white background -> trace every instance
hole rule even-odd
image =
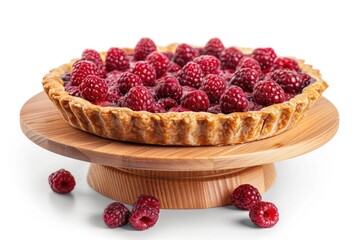
[[[354,1],[225,1],[104,1],[20,1],[13,0],[0,2],[0,61],[1,133],[0,204],[0,239],[19,239],[23,238],[46,239],[215,239],[231,238],[242,239],[314,239],[343,238],[360,239],[358,229],[360,210],[358,202],[359,166],[358,146],[359,124],[355,115],[359,108],[359,66],[360,60],[359,13]],[[79,56],[84,48],[91,48],[104,51],[113,46],[124,47],[133,47],[140,38],[150,36],[159,46],[181,41],[203,46],[210,37],[220,37],[226,46],[235,45],[245,47],[273,47],[279,55],[298,56],[322,71],[323,77],[330,85],[324,94],[340,111],[340,125],[337,135],[326,145],[308,154],[277,163],[278,178],[271,190],[264,195],[264,200],[274,202],[280,210],[280,222],[272,229],[261,229],[254,227],[248,219],[247,212],[239,211],[229,206],[203,210],[163,210],[156,226],[146,231],[135,231],[130,227],[108,229],[102,222],[101,215],[104,208],[111,200],[93,191],[86,183],[88,163],[60,156],[39,147],[26,138],[21,131],[19,121],[20,108],[28,99],[42,90],[41,77],[51,69]],[[68,196],[53,194],[47,183],[48,174],[60,168],[66,168],[76,176],[77,188]]]

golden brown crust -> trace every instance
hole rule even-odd
[[[326,82],[322,79],[319,71],[314,69],[309,65],[305,64],[303,60],[297,60],[302,70],[317,81],[303,89],[302,93],[283,103],[269,106],[258,111],[242,112],[227,114],[215,114],[203,112],[186,112],[152,113],[144,111],[133,111],[127,108],[113,107],[102,107],[92,104],[84,99],[71,96],[65,90],[60,75],[70,71],[76,59],[53,70],[44,76],[42,83],[44,90],[63,115],[64,119],[74,127],[103,137],[117,140],[149,144],[170,145],[193,146],[238,144],[268,138],[289,129],[304,117],[309,108],[317,101],[328,86]],[[174,51],[177,45],[172,44],[166,47],[158,47],[160,51]],[[251,49],[240,49],[246,52],[251,52]],[[101,53],[103,59],[106,53]],[[133,49],[126,49],[128,53]]]

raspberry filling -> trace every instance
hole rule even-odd
[[[91,49],[85,49],[81,58],[73,64],[73,69],[61,77],[64,83],[65,90],[72,96],[84,98],[94,104],[104,107],[126,107],[136,111],[147,111],[155,113],[192,111],[196,112],[225,113],[255,111],[267,106],[287,101],[301,93],[302,89],[316,80],[300,70],[297,62],[290,58],[277,56],[273,48],[257,48],[250,54],[246,54],[234,47],[225,47],[219,38],[210,39],[201,49],[184,43],[178,45],[174,52],[157,52],[155,43],[150,38],[142,38],[136,45],[132,54],[124,49],[111,47],[102,61],[99,52]]]

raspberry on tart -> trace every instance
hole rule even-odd
[[[254,86],[254,98],[256,102],[264,106],[269,106],[275,104],[284,102],[285,98],[284,90],[283,90],[279,84],[272,80],[266,80],[268,81],[263,81],[257,82]]]
[[[220,65],[220,60],[217,58],[211,55],[202,55],[198,57],[197,56],[194,60],[193,58],[193,62],[198,63],[200,67],[205,76],[208,74],[215,73],[219,69]]]
[[[263,72],[268,72],[268,69],[271,69],[277,56],[275,52],[272,48],[257,48],[253,50],[252,56],[253,58],[258,61],[260,65]]]
[[[160,77],[167,71],[170,66],[170,62],[168,58],[164,55],[158,52],[155,51],[151,53],[146,57],[146,61],[148,61],[150,65],[154,68],[156,72],[156,76],[159,78]]]
[[[148,38],[143,38],[139,40],[139,41],[136,45],[134,51],[134,56],[136,60],[145,60],[146,58],[151,52],[156,51],[157,48],[155,44],[152,39]]]
[[[154,86],[156,82],[156,71],[148,62],[144,61],[139,61],[135,63],[132,68],[132,73],[133,73],[139,76],[145,86]]]
[[[124,72],[120,74],[118,78],[118,84],[119,92],[122,94],[126,94],[131,88],[136,86],[143,85],[143,82],[139,76],[135,74],[128,72]]]
[[[222,113],[243,112],[247,110],[248,106],[248,101],[245,94],[241,88],[237,86],[231,86],[231,87],[227,89],[221,97],[220,100],[220,108],[222,112]]]
[[[260,73],[261,73],[261,67],[258,61],[255,59],[251,57],[247,56],[244,56],[240,61],[237,67],[237,69],[242,68],[250,68],[255,70]]]
[[[176,49],[174,57],[174,62],[178,64],[181,68],[182,67],[187,63],[200,55],[198,49],[194,48],[187,44],[183,43],[184,44],[179,44]]]
[[[173,76],[167,76],[155,86],[155,89],[156,97],[160,99],[161,98],[171,98],[177,101],[178,102],[180,102],[180,99],[183,93],[183,89],[180,85],[177,79]]]
[[[203,90],[208,96],[210,101],[215,103],[219,102],[220,98],[223,94],[227,88],[227,84],[225,80],[219,75],[215,74],[208,74],[204,79],[201,85],[200,90]]]
[[[271,73],[270,78],[279,84],[285,92],[290,93],[298,93],[301,89],[303,82],[300,75],[296,72],[292,70],[288,69],[277,69]]]
[[[178,64],[174,62],[170,62],[170,64],[168,70],[169,73],[175,73],[179,71],[180,70],[181,70],[180,64],[179,66]]]
[[[224,69],[235,69],[239,64],[243,56],[243,54],[240,50],[235,47],[229,47],[231,48],[227,48],[222,51],[219,57],[219,59],[221,63],[221,67]]]
[[[253,92],[253,90],[255,83],[259,81],[260,77],[260,73],[257,71],[251,68],[239,68],[232,76],[229,83],[232,85],[236,85],[240,87],[245,91],[249,92]]]
[[[276,135],[291,128],[302,119],[313,103],[319,99],[327,87],[327,83],[321,78],[319,71],[304,63],[304,61],[277,55],[272,48],[258,48],[254,50],[234,47],[225,47],[219,38],[210,39],[204,46],[195,47],[189,44],[171,44],[165,47],[158,46],[149,38],[141,38],[134,49],[113,47],[107,52],[99,52],[89,49],[84,49],[80,60],[66,64],[52,71],[44,77],[43,84],[44,90],[63,114],[65,120],[75,127],[100,136],[123,141],[163,145],[187,145],[194,146],[235,144],[258,140]],[[81,116],[88,117],[82,121]],[[129,129],[136,129],[136,131],[126,131]],[[280,125],[286,123],[286,127]],[[266,129],[272,129],[270,133]]]
[[[202,112],[200,111],[206,112],[209,107],[210,103],[209,99],[205,92],[201,90],[195,90],[187,93],[182,97],[181,102],[181,106],[186,108],[192,111],[197,112]]]
[[[198,64],[194,62],[189,62],[177,73],[177,77],[179,81],[179,83],[183,86],[190,86],[198,89],[200,87],[204,77],[204,74],[199,64]]]
[[[91,49],[85,49],[82,54],[81,59],[82,59],[94,62],[97,66],[99,70],[100,76],[105,76],[106,74],[106,69],[104,64],[99,53],[95,50]]]
[[[168,110],[174,108],[175,108],[179,106],[177,101],[176,101],[172,98],[167,97],[169,98],[165,98],[159,99],[155,104],[154,102],[152,112],[163,113],[170,111]]]
[[[211,38],[206,44],[203,51],[202,55],[212,55],[218,58],[220,57],[221,53],[225,48],[222,42],[219,38]]]
[[[73,86],[77,86],[80,85],[85,78],[90,75],[100,76],[98,67],[96,65],[94,62],[86,60],[80,60],[76,62],[75,62],[72,69],[70,77],[71,77],[71,83]]]
[[[293,70],[297,72],[301,70],[300,69],[298,63],[293,59],[286,57],[278,57],[274,60],[274,64],[273,65],[275,69],[288,69]]]
[[[129,59],[125,51],[124,50],[119,48],[114,47],[109,49],[106,55],[105,64],[106,70],[109,72],[115,70],[124,70],[128,69],[130,65],[129,63]]]
[[[105,99],[108,93],[108,86],[106,81],[102,78],[95,75],[88,75],[82,82],[79,86],[79,89],[81,97],[88,100],[92,102],[97,102],[101,101]]]
[[[147,111],[152,105],[154,101],[154,99],[146,87],[140,85],[138,86],[132,87],[125,95],[122,103],[122,107],[126,107],[131,109],[135,111]]]

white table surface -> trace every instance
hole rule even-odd
[[[0,180],[1,186],[0,208],[1,218],[1,239],[113,239],[221,239],[225,238],[248,239],[322,239],[359,238],[358,226],[360,211],[358,206],[359,162],[357,137],[360,133],[357,119],[354,115],[359,107],[360,80],[359,75],[360,51],[359,26],[360,18],[354,1],[314,3],[316,1],[248,1],[234,5],[233,1],[123,1],[78,1],[19,1],[0,2],[0,58],[1,120],[2,132]],[[104,208],[112,200],[97,193],[86,184],[88,163],[57,155],[36,145],[25,137],[21,131],[19,121],[20,108],[26,100],[42,90],[41,77],[51,69],[80,55],[83,49],[92,48],[104,51],[113,46],[132,47],[143,36],[151,37],[159,45],[175,42],[185,42],[203,46],[210,37],[220,37],[226,46],[236,45],[246,47],[273,47],[279,55],[295,56],[305,59],[319,69],[330,86],[324,94],[337,108],[340,114],[340,125],[337,135],[324,146],[308,154],[276,163],[278,177],[273,187],[263,196],[264,200],[273,202],[279,207],[280,221],[273,229],[258,229],[250,222],[246,212],[237,210],[231,206],[200,210],[162,210],[158,223],[148,231],[135,231],[130,226],[109,230],[102,221],[101,215]],[[65,196],[52,193],[46,180],[50,173],[61,168],[66,168],[76,176],[77,188],[69,195]]]

